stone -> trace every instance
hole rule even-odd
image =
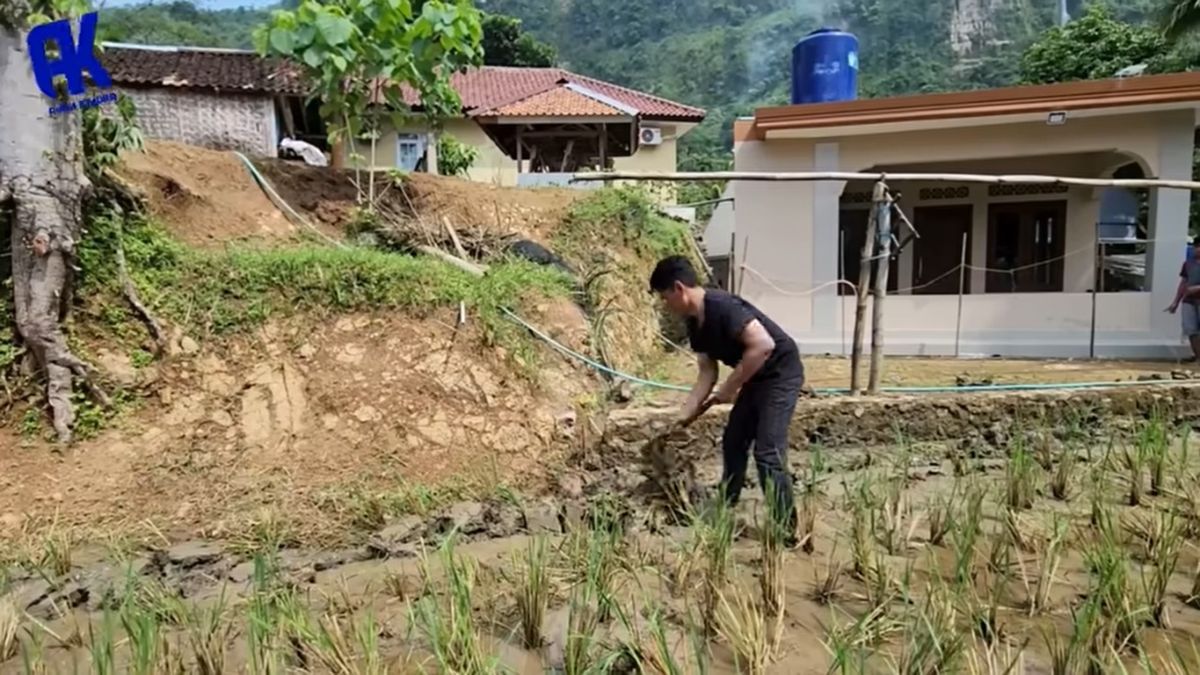
[[[371,537],[367,547],[378,555],[391,556],[404,545],[419,539],[425,534],[426,524],[422,518],[414,515],[408,515],[401,518],[381,530]]]
[[[484,518],[485,508],[481,502],[459,502],[450,506],[444,515],[438,519],[436,526],[437,532],[446,533],[456,530],[463,535],[477,534],[485,530],[485,522]]]
[[[241,584],[249,582],[253,576],[254,570],[254,565],[253,561],[247,561],[234,566],[227,574],[227,578],[231,581],[235,583]]]
[[[188,569],[201,565],[212,563],[220,559],[223,553],[221,548],[209,542],[193,541],[179,544],[170,548],[166,553],[167,558],[170,563],[181,568]]]
[[[375,422],[382,419],[382,415],[376,408],[369,406],[361,406],[353,413],[356,419],[363,423]]]
[[[313,569],[318,572],[336,568],[350,563],[367,561],[375,557],[375,552],[368,547],[358,547],[360,548],[349,549],[320,553],[313,557],[312,564]]]
[[[524,516],[519,506],[506,502],[500,502],[493,505],[488,514],[488,530],[490,535],[497,538],[509,537],[519,533],[523,526]]]
[[[543,501],[534,503],[526,506],[523,512],[526,531],[531,534],[549,533],[558,534],[562,532],[562,524],[560,520],[560,510],[557,504]]]
[[[96,360],[101,369],[110,377],[119,384],[123,386],[130,386],[136,383],[138,379],[137,369],[133,366],[129,357],[124,354],[105,349],[100,349],[97,354]]]
[[[306,359],[311,358],[316,355],[317,349],[312,345],[306,343],[299,348],[298,352],[300,357]]]
[[[188,336],[183,336],[179,343],[181,352],[186,355],[197,354],[201,348],[195,340]]]
[[[576,473],[567,473],[559,477],[558,481],[559,491],[565,498],[572,499],[578,499],[582,497],[584,493],[584,481],[583,477]]]
[[[229,412],[222,410],[218,410],[212,414],[211,419],[214,423],[224,428],[228,428],[233,426],[235,422],[232,416]]]

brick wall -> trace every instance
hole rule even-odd
[[[222,150],[235,150],[258,156],[275,156],[276,149],[273,99],[269,96],[231,93],[213,93],[182,89],[154,88],[120,88],[137,106],[139,126],[147,138],[170,140]]]

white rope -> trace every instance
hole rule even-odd
[[[1033,175],[991,175],[969,174],[817,172],[651,172],[615,171],[611,172],[583,172],[574,174],[570,182],[614,181],[625,180],[679,182],[744,181],[768,182],[791,181],[929,181],[994,184],[1052,184],[1091,187],[1119,187],[1135,189],[1168,188],[1200,191],[1200,182],[1185,180],[1139,179],[1104,179]]]

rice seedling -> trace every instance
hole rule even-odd
[[[1066,522],[1060,519],[1056,519],[1053,526],[1053,530],[1043,548],[1038,576],[1035,583],[1031,589],[1023,570],[1027,595],[1027,604],[1031,616],[1049,610],[1050,595],[1057,580],[1058,572],[1061,565],[1064,545],[1068,529]]]
[[[1094,642],[1100,621],[1098,606],[1094,600],[1089,600],[1078,610],[1072,609],[1072,628],[1069,637],[1064,638],[1052,628],[1042,628],[1042,635],[1050,660],[1049,664],[1051,675],[1077,675],[1087,662],[1087,651]]]
[[[1028,525],[1022,521],[1020,516],[1014,509],[1005,507],[1002,522],[1004,529],[1004,535],[1011,545],[1022,551],[1031,552],[1034,547],[1030,536],[1028,532]]]
[[[129,671],[137,675],[151,675],[157,672],[162,661],[170,656],[169,645],[166,639],[159,614],[153,608],[142,605],[134,594],[127,592],[119,608],[119,617],[127,639],[130,654]]]
[[[889,483],[887,495],[879,507],[878,523],[882,529],[882,535],[885,547],[889,554],[898,555],[906,551],[919,523],[918,519],[914,517],[913,511],[906,495],[904,482],[899,478]]]
[[[1190,593],[1185,600],[1186,604],[1196,609],[1200,609],[1200,564],[1199,562],[1193,575],[1193,579]]]
[[[564,675],[590,675],[595,665],[596,658],[597,634],[600,624],[597,606],[599,598],[593,580],[589,579],[573,587],[569,602],[567,632],[564,643],[564,656],[563,669]]]
[[[440,672],[455,673],[485,673],[494,671],[494,663],[484,654],[475,625],[472,604],[472,593],[475,587],[477,569],[472,560],[458,556],[454,550],[456,535],[451,535],[442,544],[439,551],[441,567],[445,576],[446,598],[444,602],[431,592],[409,606],[410,623],[417,627],[432,651]],[[420,565],[427,588],[433,587],[430,559],[425,558]]]
[[[20,648],[18,637],[21,621],[19,611],[11,598],[6,596],[0,596],[0,664],[16,656]]]
[[[1018,648],[1010,643],[987,643],[967,651],[967,672],[971,675],[1025,675],[1025,650],[1028,640]],[[1003,647],[1003,654],[998,650]]]
[[[831,656],[833,661],[828,672],[848,675],[865,673],[868,650],[885,642],[895,635],[903,633],[908,629],[901,620],[888,614],[885,608],[877,607],[860,616],[852,624],[837,626],[827,631],[822,643]]]
[[[215,603],[206,609],[194,605],[187,610],[187,618],[184,623],[194,665],[198,675],[224,675],[225,669],[227,646],[233,630],[232,624],[226,621],[226,603],[225,590],[224,588]]]
[[[718,605],[716,621],[717,632],[733,652],[738,670],[746,675],[764,675],[778,645],[782,624],[782,614],[775,625],[769,624],[764,608],[759,607],[749,594],[731,588],[718,593]]]
[[[517,596],[517,604],[524,646],[528,649],[539,649],[543,644],[542,627],[549,602],[550,588],[549,571],[546,541],[544,537],[536,537],[530,541],[519,561],[519,576]]]
[[[1128,505],[1134,507],[1141,505],[1143,492],[1143,476],[1146,459],[1146,451],[1141,447],[1134,449],[1126,447],[1123,453],[1123,462],[1129,484]]]
[[[782,615],[785,593],[783,577],[784,556],[788,532],[785,526],[773,511],[777,510],[770,505],[776,504],[774,483],[768,483],[766,493],[767,512],[759,524],[762,562],[760,581],[761,600],[764,611],[771,616]]]
[[[22,663],[22,671],[24,675],[48,675],[48,668],[44,659],[45,650],[40,632],[30,630],[28,639],[21,649]]]
[[[1176,569],[1183,540],[1183,532],[1173,513],[1161,513],[1157,521],[1153,545],[1147,549],[1149,568],[1143,567],[1141,576],[1145,602],[1148,609],[1150,625],[1161,628],[1168,628],[1168,619],[1165,600],[1170,580]]]
[[[111,611],[105,607],[100,620],[99,631],[95,628],[94,624],[89,623],[88,630],[89,639],[88,646],[92,671],[96,675],[111,675],[115,673],[114,650],[114,634],[113,619]]]
[[[307,612],[297,605],[287,612],[287,630],[293,638],[293,647],[299,654],[302,667],[308,663],[310,653],[326,671],[339,675],[383,675],[386,671],[380,655],[378,641],[379,631],[372,613],[368,611],[361,621],[353,623],[352,634],[348,632],[343,618],[333,611],[328,611],[315,625],[309,620]]]
[[[956,481],[952,487],[951,491],[948,495],[932,497],[926,507],[926,520],[928,524],[928,542],[935,546],[941,546],[947,535],[955,526],[955,510],[957,506],[957,495],[960,484]]]
[[[809,594],[809,598],[822,605],[829,605],[840,596],[844,579],[845,567],[843,563],[836,559],[836,545],[830,555],[823,572],[814,567],[814,582]]]
[[[894,671],[903,675],[922,675],[930,673],[943,673],[956,672],[966,650],[966,636],[956,627],[956,614],[953,599],[944,584],[935,576],[926,589],[925,599],[910,625],[906,641],[903,645]]]
[[[1072,495],[1072,479],[1077,461],[1077,457],[1073,449],[1067,447],[1060,455],[1052,476],[1050,484],[1050,491],[1053,498],[1059,501],[1069,501]]]
[[[1005,632],[1000,621],[1000,611],[1001,601],[1006,591],[1007,577],[986,573],[981,585],[988,591],[981,597],[974,586],[955,586],[959,608],[959,613],[971,627],[974,635],[988,645],[995,644]]]
[[[855,578],[866,581],[871,576],[875,557],[874,550],[874,520],[867,505],[863,504],[853,506],[851,526],[851,549],[853,565],[852,573]]]
[[[797,537],[800,550],[806,554],[811,555],[815,548],[815,523],[819,508],[819,496],[813,492],[806,492],[801,499],[801,503],[798,515],[798,528]]]
[[[1143,610],[1135,607],[1129,581],[1129,566],[1128,555],[1118,539],[1113,524],[1110,520],[1102,522],[1102,529],[1097,541],[1084,551],[1085,561],[1092,575],[1092,586],[1088,595],[1098,603],[1099,608],[1110,621],[1112,647],[1119,651],[1129,646],[1138,644]]]
[[[1006,466],[1005,487],[1005,502],[1009,508],[1016,510],[1026,510],[1032,508],[1035,495],[1035,475],[1037,464],[1029,452],[1024,441],[1018,436],[1012,445],[1009,460]]]
[[[951,531],[951,542],[955,557],[955,582],[961,586],[969,585],[972,578],[976,544],[979,536],[983,512],[983,503],[987,491],[975,488],[968,491],[965,497],[965,508],[957,527]]]
[[[250,657],[250,668],[253,673],[274,674],[282,669],[277,641],[282,623],[286,616],[284,610],[287,604],[279,587],[278,571],[274,559],[256,553],[253,560],[252,592],[247,604],[247,625],[246,632],[248,652]]]
[[[705,600],[703,617],[706,634],[712,635],[715,626],[715,618],[720,592],[728,581],[732,560],[731,550],[735,535],[735,522],[733,513],[723,495],[718,495],[698,524],[702,532],[701,537],[703,557],[705,564]]]
[[[1148,466],[1150,474],[1150,496],[1157,496],[1161,495],[1170,454],[1171,439],[1166,425],[1160,414],[1156,411],[1142,427],[1136,440],[1137,444],[1137,454],[1143,457],[1145,462]]]
[[[629,612],[618,610],[618,617],[629,637],[621,641],[621,645],[602,661],[597,670],[601,672],[634,672],[649,675],[682,675],[689,672],[686,662],[677,657],[673,651],[667,632],[666,621],[662,607],[657,605],[643,612],[646,620],[645,634],[631,618]],[[702,670],[704,662],[700,660],[696,667]]]

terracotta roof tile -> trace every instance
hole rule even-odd
[[[634,110],[647,119],[700,122],[706,111],[558,68],[526,68],[486,66],[451,75],[451,84],[461,97],[464,111],[468,116],[531,115],[530,110],[545,109],[540,115],[600,115],[625,114],[601,100],[564,89],[563,85],[573,83]],[[151,46],[105,43],[101,59],[116,84],[129,85],[190,87],[216,90],[299,95],[308,93],[300,68],[275,59],[262,58],[253,51]],[[417,93],[405,87],[405,100],[413,106],[420,102]]]
[[[566,117],[623,116],[625,112],[603,102],[568,89],[555,87],[525,99],[486,111],[477,116],[516,117],[530,117],[534,116],[549,117],[561,116]]]
[[[298,68],[274,59],[265,59],[253,52],[236,50],[211,50],[180,48],[151,48],[106,43],[99,58],[116,84],[186,87],[230,91],[303,95],[307,92],[304,80]]]

